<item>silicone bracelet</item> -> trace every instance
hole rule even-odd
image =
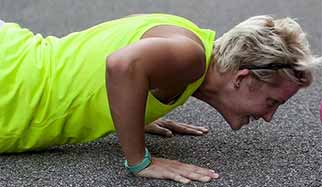
[[[149,152],[147,148],[145,148],[145,152],[143,160],[139,163],[135,165],[130,166],[128,165],[128,161],[126,160],[125,159],[124,164],[128,171],[134,174],[138,173],[146,168],[151,164],[152,160],[151,154]]]

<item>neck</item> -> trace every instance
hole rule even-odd
[[[215,109],[220,111],[225,102],[225,97],[226,99],[227,94],[229,94],[229,84],[228,83],[230,79],[231,74],[229,73],[223,73],[225,74],[219,73],[219,72],[216,68],[216,66],[210,66],[207,72],[204,80],[202,84],[201,85],[192,96],[204,102],[205,102],[215,108]]]
[[[208,69],[206,74],[204,80],[200,86],[195,92],[192,96],[209,104],[210,101],[219,94],[222,86],[221,84],[219,72],[216,70],[214,66],[210,66]]]

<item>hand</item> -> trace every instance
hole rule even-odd
[[[183,123],[178,123],[174,121],[170,120],[157,120],[145,126],[145,132],[149,133],[156,134],[168,137],[172,137],[174,134],[175,133],[183,134],[196,135],[203,135],[208,132],[208,129],[204,127],[201,127],[187,124]]]
[[[220,176],[212,170],[188,164],[185,164],[178,161],[158,158],[152,158],[152,162],[150,166],[140,172],[136,174],[137,176],[154,178],[163,179],[168,179],[172,180],[186,184],[192,181],[192,180],[195,181],[208,182],[212,179],[216,179]]]

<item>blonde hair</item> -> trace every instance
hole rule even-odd
[[[312,69],[314,65],[314,57],[312,56],[309,44],[305,34],[298,23],[293,19],[289,18],[277,19],[272,18],[271,16],[264,15],[252,17],[242,22],[226,33],[221,37],[215,41],[214,56],[217,62],[216,66],[221,73],[229,71],[237,71],[242,66],[255,66],[275,63],[282,64],[288,64],[293,68],[269,69],[257,69],[251,70],[256,78],[264,81],[273,83],[274,79],[273,78],[276,74],[285,76],[303,87],[310,85],[312,81]]]

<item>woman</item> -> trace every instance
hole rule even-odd
[[[126,158],[125,165],[129,171],[139,176],[170,179],[184,183],[194,180],[206,182],[214,178],[218,178],[218,174],[212,170],[165,159],[151,157],[144,143],[144,125],[148,124],[145,130],[162,134],[177,130],[182,133],[204,134],[208,129],[158,119],[185,102],[191,95],[214,107],[225,119],[232,129],[239,129],[253,119],[271,120],[278,107],[285,102],[301,88],[308,86],[312,80],[311,69],[314,64],[305,34],[297,23],[289,18],[277,19],[267,16],[253,17],[241,23],[215,41],[215,31],[200,28],[185,18],[163,14],[145,14],[132,16],[103,23],[83,31],[70,34],[62,38],[51,37],[43,38],[40,34],[36,35],[14,23],[5,23],[0,29],[0,83],[2,87],[0,93],[0,152],[18,152],[45,148],[50,146],[71,143],[79,143],[91,141],[116,131]]]

